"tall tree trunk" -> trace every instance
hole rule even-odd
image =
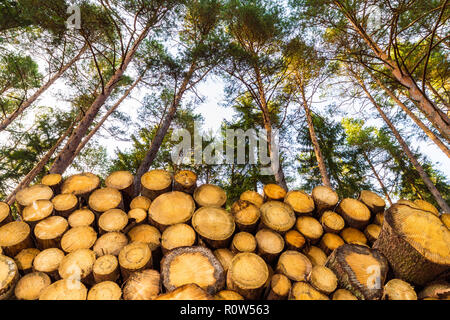
[[[431,130],[403,103],[395,94],[380,81],[377,77],[372,74],[372,77],[381,88],[399,105],[404,112],[408,114],[408,115],[424,132],[450,159],[450,150]]]
[[[77,118],[64,133],[56,142],[51,149],[48,150],[46,154],[42,157],[36,165],[22,180],[11,193],[5,201],[10,205],[14,203],[17,192],[24,188],[26,188],[42,170],[47,163],[61,144],[69,135],[73,129],[76,123],[80,117]]]
[[[335,4],[347,18],[353,27],[355,31],[359,34],[374,53],[392,73],[399,83],[406,87],[408,91],[410,99],[417,101],[420,109],[423,113],[427,115],[432,123],[439,131],[446,140],[450,141],[450,120],[447,116],[440,113],[435,105],[419,87],[415,81],[409,73],[399,67],[376,43],[366,32],[362,26],[358,22],[355,16],[346,9],[340,0],[332,0]]]
[[[144,173],[148,171],[159,150],[175,115],[183,96],[192,77],[196,67],[196,63],[194,61],[190,67],[184,78],[182,83],[178,91],[175,95],[171,105],[164,119],[160,125],[153,140],[152,141],[150,146],[146,153],[146,154],[138,169],[134,179],[134,188],[135,196],[139,195],[141,184],[141,178]]]
[[[391,121],[390,120],[370,93],[367,89],[363,81],[358,75],[354,74],[356,79],[361,87],[377,110],[385,122],[389,127],[393,133],[399,143],[413,165],[418,172],[427,187],[441,208],[442,212],[450,212],[450,207],[445,201],[440,193],[414,155]]]
[[[7,128],[8,124],[9,125],[20,115],[37,100],[40,95],[42,94],[57,80],[78,60],[88,47],[89,46],[85,45],[76,56],[67,63],[29,98],[25,101],[21,103],[19,107],[10,115],[6,118],[0,123],[0,132]]]
[[[78,147],[98,113],[100,109],[110,95],[117,84],[123,75],[141,43],[145,38],[150,30],[151,24],[149,23],[141,33],[125,56],[121,65],[116,71],[105,86],[103,91],[99,94],[86,112],[84,117],[80,122],[78,126],[72,134],[61,152],[53,164],[50,170],[51,173],[63,173],[71,163],[71,161]]]
[[[393,204],[386,187],[385,186],[381,178],[378,174],[372,162],[369,157],[365,151],[363,151],[363,155],[366,160],[371,168],[371,169],[375,176],[382,189],[384,194],[390,205],[392,205]]]
[[[317,137],[314,127],[313,120],[311,115],[311,111],[308,105],[304,88],[301,82],[298,83],[303,102],[303,106],[305,110],[306,118],[310,136],[321,175],[323,185],[327,186],[331,188],[331,184],[326,168],[325,163]]]

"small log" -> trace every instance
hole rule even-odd
[[[235,230],[235,225],[233,216],[227,211],[218,207],[201,207],[192,215],[192,225],[194,229],[203,240],[210,246],[215,249],[220,248],[228,247]]]
[[[47,274],[40,272],[34,272],[26,275],[19,279],[15,287],[14,293],[16,298],[19,300],[38,300],[42,290],[49,286],[51,284],[51,280]]]
[[[187,247],[175,249],[165,255],[161,263],[161,274],[163,284],[167,291],[172,291],[186,284],[193,283],[198,285],[209,294],[213,295],[224,288],[225,284],[225,275],[222,266],[218,260],[209,249],[199,246]]]
[[[106,281],[110,281],[114,282],[117,281],[120,275],[119,269],[119,265],[117,257],[113,255],[104,255],[95,260],[93,267],[93,276],[95,283],[98,283]]]
[[[58,268],[58,272],[61,278],[61,279],[65,279],[76,280],[80,281],[86,285],[92,285],[95,283],[92,272],[94,264],[96,259],[95,254],[92,250],[88,249],[78,249],[66,255],[62,260]]]
[[[283,237],[278,233],[272,230],[264,228],[258,231],[255,236],[257,243],[257,251],[258,255],[265,260],[268,264],[272,264],[276,260],[283,250],[285,245]]]
[[[20,251],[27,248],[31,248],[35,247],[33,241],[31,237],[31,231],[30,227],[27,223],[20,221],[14,221],[0,227],[0,247],[2,247],[4,254],[12,258],[16,256]]]
[[[158,296],[153,300],[213,300],[213,297],[204,290],[195,284],[188,284],[178,288],[173,291]]]
[[[169,227],[162,233],[161,238],[161,243],[162,253],[165,255],[171,250],[181,247],[189,247],[194,245],[196,241],[196,234],[193,228],[189,225],[180,223],[181,224],[176,224]]]
[[[69,279],[62,279],[53,283],[42,290],[38,300],[86,300],[87,296],[87,289],[84,284],[77,280]]]
[[[141,180],[141,195],[142,195],[148,198],[152,201],[162,194],[171,191],[172,187],[172,177],[167,171],[163,170],[152,170],[142,175]]]
[[[235,234],[232,240],[231,247],[231,251],[237,254],[237,253],[246,252],[255,252],[257,245],[257,243],[255,237],[251,234],[247,232],[240,232]]]
[[[302,249],[306,243],[306,240],[302,234],[296,230],[289,230],[284,236],[284,238],[287,250],[294,250],[298,251]]]
[[[324,211],[320,219],[321,224],[323,228],[326,233],[335,233],[337,234],[343,230],[345,226],[345,222],[343,218],[338,214],[332,211]]]
[[[117,189],[111,188],[105,187],[107,188],[101,188],[94,191],[89,197],[88,204],[90,209],[98,216],[107,211],[111,209],[124,209],[122,195]]]
[[[236,225],[240,231],[253,232],[256,230],[260,217],[260,211],[257,206],[248,201],[244,200],[235,201],[231,207],[231,211],[234,217]]]
[[[328,233],[324,234],[320,242],[319,246],[323,251],[326,255],[330,255],[335,249],[345,244],[344,240],[339,236],[333,233]]]
[[[319,240],[323,234],[323,230],[322,226],[318,220],[312,217],[306,216],[299,216],[295,224],[296,229],[307,239],[308,239],[311,244],[314,244],[319,241]]]
[[[115,282],[109,281],[105,281],[96,284],[90,289],[87,296],[87,300],[98,300],[102,301],[111,300],[121,300],[122,294],[122,289]]]
[[[19,272],[17,266],[12,258],[0,254],[0,300],[8,300],[12,295],[14,291],[14,287],[19,279]]]
[[[227,274],[227,289],[235,291],[244,297],[245,299],[254,300],[261,298],[265,285],[269,278],[269,271],[267,265],[263,259],[254,253],[238,253],[233,259]]]
[[[51,201],[47,200],[36,200],[30,205],[23,208],[22,213],[22,217],[23,221],[27,223],[31,228],[33,230],[37,223],[52,215],[54,211],[54,206]]]
[[[82,226],[84,227],[77,227],[70,229],[62,236],[61,241],[61,249],[67,253],[70,253],[80,249],[88,249],[92,248],[95,243],[97,239],[97,234],[92,227]]]
[[[351,292],[345,289],[339,289],[335,291],[332,296],[332,300],[358,300]]]
[[[285,275],[281,274],[276,274],[271,277],[270,286],[269,285],[266,295],[265,293],[265,298],[268,300],[285,300],[287,299],[292,286],[290,281]]]
[[[214,300],[226,300],[231,301],[244,300],[244,297],[243,297],[238,293],[232,290],[222,290],[214,295]]]
[[[148,198],[144,196],[138,196],[134,198],[133,199],[130,204],[130,209],[135,209],[139,208],[144,210],[147,212],[151,204],[151,200]]]
[[[63,251],[57,248],[50,248],[42,251],[34,258],[33,263],[33,272],[41,272],[46,274],[54,281],[59,280],[60,278],[58,271],[60,265],[65,255]]]
[[[67,221],[65,218],[58,216],[53,216],[39,222],[34,229],[34,233],[37,245],[40,250],[43,250],[49,248],[59,248],[61,247],[60,243],[63,235],[67,231],[69,226]]]
[[[122,195],[123,202],[125,210],[128,210],[134,194],[134,176],[128,171],[115,171],[110,174],[105,180],[106,187],[117,189]]]
[[[341,237],[346,243],[351,244],[367,244],[367,239],[364,233],[359,230],[354,228],[349,227],[344,229],[343,229],[340,234]]]
[[[379,196],[375,193],[367,190],[362,190],[359,195],[358,200],[362,202],[362,203],[366,205],[373,215],[377,214],[379,212],[383,212],[386,205],[385,201]]]
[[[100,257],[104,255],[111,255],[118,256],[120,252],[129,242],[127,236],[122,233],[118,232],[109,232],[99,237],[96,241],[93,247],[93,250],[97,257]]]
[[[284,199],[284,203],[289,204],[297,215],[310,215],[314,212],[315,206],[314,201],[312,197],[303,191],[297,190],[292,190],[294,191],[289,191],[286,195]]]
[[[68,218],[71,213],[75,211],[78,207],[78,198],[73,194],[59,194],[52,199],[52,201],[56,214],[63,217]]]
[[[373,224],[371,224],[367,226],[364,231],[364,234],[371,245],[377,240],[381,231],[381,227],[379,225]]]
[[[388,209],[385,213],[385,218],[379,238],[375,242],[373,246],[386,256],[388,260],[395,277],[413,284],[424,285],[441,274],[450,270],[450,231],[437,216],[429,212],[413,208],[407,205],[395,204]]]
[[[208,184],[203,184],[194,191],[193,197],[196,203],[200,207],[222,207],[226,203],[227,197],[226,192],[220,187],[216,185]]]
[[[289,300],[329,300],[329,298],[328,297],[312,287],[309,283],[302,281],[298,282],[296,282],[292,287],[291,292],[290,290]]]
[[[260,194],[255,191],[251,190],[247,190],[240,195],[240,200],[248,201],[249,202],[256,206],[259,209],[264,202],[264,198]]]
[[[417,295],[412,286],[408,283],[402,280],[398,279],[392,279],[386,283],[384,287],[382,299],[385,300],[417,300]]]
[[[287,191],[279,185],[270,183],[272,184],[268,184],[264,185],[263,189],[264,195],[264,200],[267,201],[277,200],[282,201],[285,197],[287,193]]]
[[[338,279],[340,288],[344,288],[352,292],[357,298],[365,300],[379,300],[382,296],[384,283],[387,275],[388,267],[388,263],[385,257],[377,250],[373,250],[364,246],[352,244],[345,244],[334,250],[328,258],[326,265],[329,268],[335,273]]]
[[[95,214],[90,210],[86,207],[84,207],[73,212],[68,218],[68,222],[71,228],[77,227],[88,226],[93,227],[95,222]]]
[[[262,226],[283,234],[289,230],[293,227],[296,221],[295,214],[293,210],[290,205],[284,203],[279,201],[270,201],[265,203],[260,207],[261,215],[261,224]]]
[[[35,201],[40,200],[49,200],[54,196],[53,192],[51,188],[45,185],[41,184],[37,184],[32,186],[25,188],[19,191],[16,195],[16,200],[19,213],[21,213],[24,207],[32,205]]]
[[[312,191],[311,195],[314,201],[315,205],[315,215],[320,218],[324,211],[330,210],[332,211],[337,204],[339,200],[337,193],[331,188],[327,186],[316,186]]]
[[[20,251],[14,258],[14,260],[17,266],[20,273],[24,275],[31,272],[33,267],[33,260],[40,252],[41,251],[35,248],[28,248]]]
[[[193,172],[189,170],[181,170],[174,175],[174,183],[173,190],[176,191],[181,191],[192,195],[194,192],[197,186],[197,175]]]
[[[10,207],[7,203],[3,202],[0,201],[0,227],[4,225],[13,221],[13,217],[12,216]]]
[[[276,267],[275,272],[283,274],[292,281],[305,281],[312,269],[312,264],[306,256],[301,253],[296,251],[289,250],[282,253],[279,259]]]
[[[118,256],[121,274],[124,281],[126,281],[131,274],[135,272],[141,271],[152,267],[152,256],[151,251],[149,247],[146,243],[138,242],[133,242],[123,247]]]
[[[63,183],[63,179],[61,174],[46,174],[41,180],[41,184],[42,184],[46,185],[52,189],[54,194],[60,194],[61,192],[61,188]]]
[[[105,212],[101,214],[98,220],[98,228],[100,234],[104,234],[108,232],[118,232],[123,230],[127,226],[128,222],[128,216],[123,210],[119,209],[110,209]]]
[[[303,252],[308,258],[311,262],[313,266],[320,265],[325,265],[327,258],[327,256],[323,250],[318,247],[314,246],[309,246],[311,247],[306,248]]]
[[[154,199],[150,206],[148,213],[148,219],[150,224],[158,228],[162,233],[168,226],[179,223],[187,223],[191,218],[195,210],[195,204],[191,196],[185,193],[177,191],[172,191],[174,192],[165,193]]]
[[[158,296],[161,290],[161,279],[159,271],[147,269],[142,271],[133,273],[124,284],[123,291],[123,296],[124,300],[152,300]]]
[[[369,209],[365,204],[358,200],[349,198],[344,198],[339,204],[336,210],[344,219],[349,226],[358,229],[362,229],[366,227],[369,223],[371,217],[371,213]]]
[[[90,194],[100,186],[100,178],[92,173],[79,173],[81,174],[76,174],[69,177],[63,182],[61,189],[61,193],[65,194],[66,193],[71,193],[79,198],[80,205],[87,205]]]
[[[336,276],[332,270],[324,266],[314,266],[311,271],[307,278],[308,281],[311,285],[313,287],[320,292],[326,295],[330,294],[336,290],[338,284],[338,280]]]

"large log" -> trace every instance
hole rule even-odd
[[[234,218],[229,212],[219,207],[202,207],[196,211],[192,217],[192,226],[197,233],[207,244],[213,248],[221,248],[228,247],[231,241],[235,228]]]
[[[344,219],[349,226],[354,228],[361,229],[365,228],[369,223],[371,217],[371,213],[369,209],[365,204],[358,200],[349,198],[344,198],[339,204],[336,210]]]
[[[172,177],[167,171],[163,170],[152,170],[142,175],[141,180],[141,195],[147,197],[152,201],[162,194],[168,192],[172,189]]]
[[[14,293],[15,297],[19,300],[38,300],[42,290],[49,286],[51,284],[51,280],[47,274],[40,272],[34,272],[26,275],[19,279],[15,287]]]
[[[65,255],[63,251],[57,248],[50,248],[42,251],[37,255],[33,261],[33,270],[36,272],[41,272],[46,274],[54,281],[59,280],[60,278],[58,271],[60,265]]]
[[[65,218],[58,216],[53,216],[39,222],[34,229],[34,233],[37,245],[38,248],[42,250],[49,248],[61,248],[61,241],[62,237],[67,230],[69,226],[67,221]]]
[[[77,280],[69,279],[62,279],[53,283],[49,286],[43,289],[39,297],[39,300],[86,300],[87,296],[87,289],[84,284]]]
[[[161,238],[161,246],[163,254],[167,254],[171,250],[181,247],[189,247],[194,245],[196,241],[196,234],[193,228],[189,225],[180,223],[181,224],[176,224],[169,227],[162,233]]]
[[[30,227],[27,223],[20,221],[14,221],[0,227],[0,247],[2,247],[4,254],[12,258],[16,256],[21,250],[28,248],[33,248],[34,244],[31,235],[31,231]]]
[[[296,221],[295,214],[291,206],[282,202],[278,201],[270,201],[265,203],[260,207],[261,215],[261,222],[262,226],[283,234],[289,230],[293,227]]]

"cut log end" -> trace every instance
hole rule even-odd
[[[176,224],[169,227],[162,233],[161,240],[161,245],[163,249],[163,253],[166,253],[171,250],[181,247],[185,247],[193,246],[196,241],[196,234],[193,228],[186,224]]]
[[[386,300],[417,300],[417,295],[412,286],[408,283],[402,280],[398,279],[391,279],[384,287],[383,296],[382,298]]]
[[[379,212],[383,212],[386,205],[385,201],[379,196],[375,193],[367,190],[364,190],[360,192],[360,194],[358,200],[365,204],[373,214],[375,214]]]
[[[327,295],[328,295],[335,291],[337,287],[338,283],[337,277],[332,270],[324,266],[314,266],[308,277],[308,282],[317,290]]]
[[[142,175],[141,180],[141,194],[148,198],[152,201],[162,194],[171,190],[172,184],[172,177],[167,171],[163,170],[152,170]]]
[[[7,256],[12,257],[16,256],[21,250],[34,247],[34,244],[31,238],[31,231],[30,226],[26,223],[22,221],[14,221],[0,227],[0,245]]]
[[[344,198],[339,204],[337,208],[337,212],[341,215],[349,226],[355,228],[360,229],[365,227],[369,222],[371,217],[371,213],[369,209],[365,204],[358,200],[349,198]]]
[[[330,233],[338,233],[343,230],[345,226],[345,222],[343,218],[338,214],[332,211],[325,211],[322,215],[320,219],[320,221],[325,232]]]
[[[203,207],[222,207],[225,203],[227,199],[226,192],[220,187],[215,185],[209,184],[203,184],[195,190],[193,195],[194,199],[198,206]]]
[[[160,273],[155,270],[148,269],[142,271],[133,273],[128,279],[125,283],[123,289],[123,298],[126,300],[151,300],[155,298],[159,295],[161,289],[160,278]]]
[[[115,282],[109,281],[105,281],[95,284],[89,291],[87,296],[87,300],[98,300],[102,301],[111,300],[120,300],[122,295],[122,291],[120,287]]]
[[[77,196],[81,196],[82,197],[89,194],[94,190],[98,188],[100,184],[100,178],[92,173],[79,173],[81,174],[76,174],[69,177],[63,182],[61,189],[61,193],[65,194],[66,193],[71,193]]]
[[[300,282],[296,282],[293,286],[290,293],[289,300],[329,300],[329,298],[328,297],[312,287],[309,283],[301,281]]]
[[[53,205],[56,212],[59,215],[67,218],[70,214],[76,210],[78,205],[78,198],[73,194],[60,194],[56,196],[55,196],[52,200]]]
[[[101,234],[109,232],[118,232],[124,229],[128,222],[128,216],[123,210],[119,209],[111,209],[101,214],[98,220],[98,224],[99,230]]]
[[[88,249],[92,247],[95,243],[97,239],[97,234],[93,228],[86,226],[81,227],[77,227],[70,229],[62,236],[61,241],[61,249],[68,253],[70,253],[79,249]]]
[[[260,209],[261,213],[261,223],[266,227],[275,231],[282,233],[286,232],[293,227],[296,221],[295,214],[292,208],[288,205],[282,202],[276,201],[269,201],[262,205]]]
[[[260,195],[260,194],[255,191],[251,190],[247,190],[240,195],[240,200],[248,201],[249,202],[256,206],[258,209],[263,204],[264,200],[263,196]]]
[[[285,197],[284,200],[285,203],[290,205],[296,214],[301,215],[307,215],[312,214],[315,208],[314,200],[311,196],[302,191],[294,190],[288,192]]]
[[[285,197],[287,193],[285,189],[280,186],[276,184],[268,184],[264,185],[263,190],[266,200],[283,200]]]
[[[122,194],[116,189],[107,187],[105,188],[97,189],[89,196],[89,200],[88,202],[89,206],[94,212],[101,213],[105,212],[111,209],[118,208],[122,208]]]
[[[140,271],[151,267],[152,263],[152,256],[151,251],[149,247],[146,243],[138,242],[133,242],[123,247],[118,256],[122,276],[125,281],[130,275],[134,272]]]
[[[87,296],[87,289],[84,284],[77,280],[69,279],[63,279],[55,282],[49,286],[43,289],[39,297],[39,300],[86,300]]]
[[[38,223],[34,229],[35,238],[38,246],[41,250],[54,247],[60,247],[60,242],[63,235],[67,230],[69,226],[68,222],[65,218],[58,216],[53,216],[43,220]]]
[[[15,297],[19,300],[38,300],[42,290],[49,286],[51,284],[51,280],[48,275],[42,272],[34,272],[26,275],[19,279],[15,288]]]
[[[237,253],[244,252],[253,252],[256,250],[257,244],[255,237],[250,233],[246,232],[240,232],[235,234],[232,241],[231,247],[233,252]]]
[[[338,194],[331,188],[327,186],[316,186],[312,191],[311,195],[314,201],[316,210],[316,215],[320,217],[323,212],[327,210],[332,210],[337,204],[339,200]]]
[[[312,264],[308,258],[304,255],[296,251],[289,250],[282,253],[278,261],[277,266],[275,272],[283,274],[292,281],[305,281],[312,269]]]
[[[0,255],[0,300],[5,300],[10,298],[13,292],[15,286],[19,278],[19,274],[17,266],[12,258]]]
[[[323,228],[319,221],[312,217],[306,216],[301,216],[297,218],[296,225],[296,229],[307,239],[312,243],[316,243],[321,237],[323,233]]]
[[[213,300],[213,297],[204,290],[195,284],[188,284],[175,289],[174,291],[157,296],[154,300]]]
[[[193,194],[197,186],[196,181],[197,183],[197,175],[193,172],[189,170],[181,170],[174,175],[174,190],[177,191],[181,191],[186,193]]]
[[[202,207],[196,211],[192,217],[192,225],[194,229],[204,241],[208,243],[211,247],[215,248],[228,247],[235,229],[235,224],[233,216],[227,211],[218,207]]]
[[[123,247],[124,247],[128,244],[128,240],[127,236],[119,232],[110,232],[103,235],[97,239],[93,247],[93,250],[98,258],[104,255],[110,254],[116,256],[118,256]]]

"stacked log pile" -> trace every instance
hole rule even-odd
[[[439,214],[435,207],[422,200],[401,200],[386,210],[384,200],[372,191],[362,191],[358,199],[340,199],[335,191],[328,187],[318,185],[310,194],[297,190],[287,191],[275,184],[264,185],[263,195],[251,190],[245,192],[227,208],[227,194],[219,186],[208,184],[197,186],[197,177],[192,171],[179,171],[174,176],[163,170],[152,170],[142,177],[140,195],[134,198],[133,175],[125,171],[114,172],[106,178],[103,186],[99,177],[91,173],[76,174],[64,179],[59,175],[47,175],[40,183],[21,190],[16,197],[19,219],[13,220],[10,206],[0,201],[0,299],[38,300],[118,300],[205,299],[236,300],[247,299],[290,300],[425,299],[450,299],[450,235],[448,214]]]

